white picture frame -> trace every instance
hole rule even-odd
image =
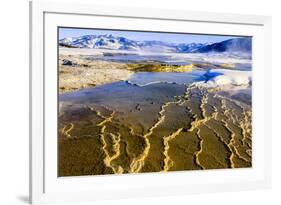
[[[171,195],[228,191],[235,191],[266,188],[271,187],[271,18],[263,16],[184,11],[180,10],[145,9],[101,6],[88,4],[39,1],[30,2],[30,203],[39,204],[55,202],[68,202],[136,197]],[[253,167],[248,169],[220,170],[211,170],[200,172],[192,171],[169,173],[153,173],[133,175],[103,176],[71,177],[63,179],[56,177],[57,170],[56,151],[53,151],[56,146],[56,129],[53,117],[56,116],[57,104],[56,76],[57,69],[56,30],[57,26],[81,26],[83,21],[83,27],[96,27],[101,24],[108,28],[132,29],[137,26],[143,26],[139,30],[165,31],[169,30],[167,25],[171,25],[170,30],[186,33],[187,25],[194,27],[188,31],[195,33],[213,33],[216,28],[216,33],[225,34],[246,34],[254,37],[253,58],[254,69],[253,92],[253,145]],[[93,22],[101,22],[94,25]]]

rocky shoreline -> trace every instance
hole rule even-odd
[[[128,69],[126,64],[122,63],[118,63],[102,61],[94,61],[88,60],[79,56],[65,55],[60,55],[59,60],[59,94],[74,91],[79,89],[93,87],[104,84],[127,79],[134,73]]]
[[[130,64],[115,62],[111,62],[99,60],[89,60],[85,57],[68,55],[60,55],[59,62],[59,94],[75,91],[84,88],[89,88],[94,87],[105,84],[129,79],[135,72],[190,72],[195,67],[193,64],[189,65],[178,66],[172,65],[162,65],[158,63],[148,64]]]

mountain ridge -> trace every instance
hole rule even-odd
[[[128,39],[124,37],[114,36],[111,34],[104,35],[86,35],[78,37],[64,38],[59,41],[59,45],[62,46],[76,48],[87,48],[104,49],[117,50],[148,51],[154,51],[184,53],[198,53],[221,52],[251,52],[252,48],[252,43],[251,38],[247,37],[243,37],[230,39],[224,41],[213,43],[171,43],[160,41],[153,40],[149,41],[137,41]]]

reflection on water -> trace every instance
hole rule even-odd
[[[194,82],[206,80],[204,76],[205,72],[207,71],[193,70],[195,71],[179,73],[181,72],[140,72],[136,73],[129,79],[128,80],[129,83],[138,85],[139,86],[144,86],[155,83],[168,83],[183,84],[187,85]]]
[[[124,81],[116,82],[99,86],[94,88],[82,89],[75,92],[63,94],[59,96],[60,102],[67,102],[83,104],[89,103],[94,104],[105,106],[111,109],[116,110],[126,110],[131,107],[135,106],[138,102],[140,104],[143,102],[151,102],[161,104],[173,100],[175,96],[183,95],[188,84],[198,81],[205,80],[202,76],[205,72],[201,71],[194,71],[185,73],[145,72],[139,72],[134,74],[128,81],[129,82]]]
[[[167,101],[170,101],[174,99],[174,96],[183,94],[185,90],[185,86],[176,84],[171,85],[164,83],[152,84],[144,87],[140,87],[135,85],[130,84],[124,81],[113,83],[100,86],[95,88],[83,89],[76,92],[71,93],[63,94],[59,97],[60,102],[66,102],[76,104],[92,104],[104,106],[111,110],[117,110],[121,112],[125,112],[131,109],[137,105],[137,104],[148,103],[152,102],[159,105]]]
[[[146,54],[144,55],[140,54],[128,53],[111,53],[107,54],[101,55],[96,55],[84,56],[88,60],[100,60],[112,62],[131,63],[152,63],[150,62],[171,65],[178,65],[201,64],[208,64],[211,66],[218,66],[218,69],[222,65],[226,63],[230,63],[234,65],[233,69],[238,70],[251,70],[252,66],[251,59],[245,58],[240,58],[236,56],[212,56],[211,54],[208,58],[208,55],[193,54],[187,55],[189,54],[179,54],[175,53],[163,55],[155,55],[157,54],[150,55]]]
[[[114,62],[131,63],[135,63],[156,62],[165,64],[182,65],[190,64],[193,62],[186,59],[179,58],[175,58],[169,55],[148,55],[128,54],[115,54],[113,55],[108,55],[104,56],[96,55],[88,56],[87,59],[90,60],[104,60]]]

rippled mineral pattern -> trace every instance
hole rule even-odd
[[[94,103],[66,103],[61,107],[59,115],[59,176],[97,175],[110,174],[178,171],[185,170],[195,170],[251,167],[252,158],[251,153],[252,148],[251,131],[251,103],[242,101],[238,98],[231,98],[217,90],[190,84],[182,95],[176,96],[172,99],[162,103],[152,101],[140,104],[136,102],[132,103],[125,112],[105,105]]]

